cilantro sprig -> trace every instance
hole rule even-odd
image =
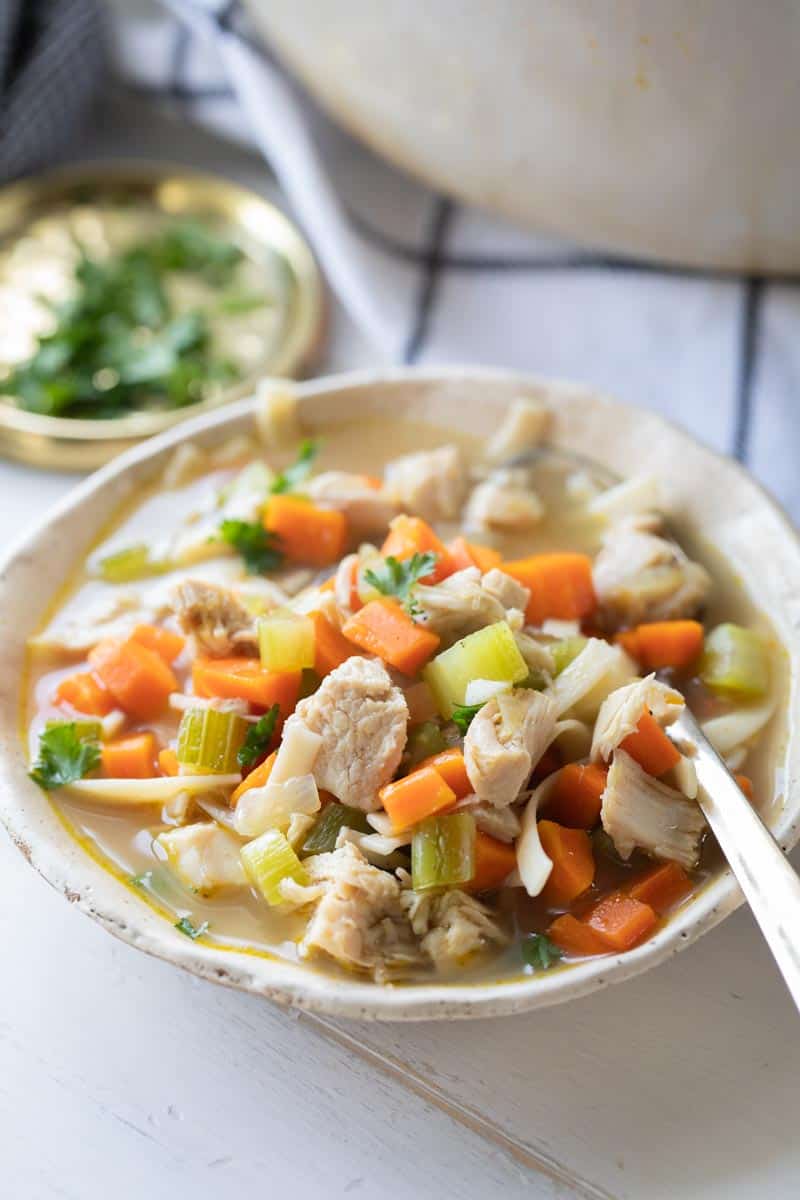
[[[462,735],[466,735],[468,729],[472,721],[485,702],[472,705],[454,705],[451,716],[451,720],[455,723]]]
[[[51,724],[40,736],[38,757],[29,775],[44,790],[52,790],[83,778],[99,765],[101,758],[100,747],[95,737],[88,733],[81,733],[74,722]]]
[[[261,523],[235,519],[224,519],[220,526],[220,536],[240,554],[249,574],[264,574],[276,569],[282,565],[284,558],[277,536],[266,529]]]
[[[436,565],[438,556],[434,552],[416,553],[402,561],[391,555],[385,557],[383,567],[365,570],[364,579],[383,595],[397,598],[412,616],[418,611],[413,599],[413,591],[420,580],[431,573]]]
[[[319,452],[319,443],[308,438],[302,442],[295,462],[276,474],[270,488],[271,494],[281,494],[293,492],[311,475],[313,464]]]
[[[279,704],[275,704],[254,724],[249,728],[244,742],[237,754],[237,762],[244,768],[252,766],[262,755],[269,745],[274,733],[276,724],[280,714]]]
[[[537,971],[547,970],[560,960],[563,956],[561,949],[552,942],[545,934],[537,933],[529,936],[521,943],[521,952],[524,963]]]
[[[206,920],[197,927],[193,924],[189,917],[185,916],[177,920],[174,927],[193,941],[205,934],[209,928],[209,924]]]

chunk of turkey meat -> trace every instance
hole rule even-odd
[[[711,585],[710,576],[703,566],[690,560],[679,545],[660,534],[660,518],[653,513],[622,519],[609,530],[594,564],[593,581],[599,604],[598,617],[607,629],[644,622],[675,619],[694,615],[703,603]]]
[[[329,674],[314,694],[301,701],[286,724],[286,731],[298,724],[323,738],[312,770],[319,788],[329,791],[344,803],[369,812],[379,807],[378,790],[391,780],[399,765],[406,740],[408,709],[402,691],[394,684],[380,661],[354,655]]]
[[[662,727],[676,720],[684,706],[683,698],[675,690],[660,682],[652,674],[614,690],[604,701],[596,719],[590,756],[593,761],[609,761],[614,750],[635,730],[644,712],[648,710]]]
[[[504,945],[509,937],[497,922],[488,908],[475,898],[457,889],[436,895],[417,893],[407,890],[402,893],[401,902],[408,914],[413,931],[421,940],[421,949],[439,970],[463,962],[492,945]]]
[[[346,515],[349,535],[352,540],[357,541],[385,533],[390,521],[399,511],[397,503],[385,488],[373,488],[362,476],[342,471],[327,471],[313,478],[305,485],[305,491],[316,501],[327,507],[339,510]]]
[[[498,599],[484,589],[478,567],[469,567],[453,574],[440,583],[432,586],[417,585],[413,594],[415,605],[427,626],[445,640],[455,640],[486,626],[505,619],[506,611]]]
[[[155,838],[156,842],[166,855],[168,863],[186,886],[205,896],[226,886],[240,886],[246,884],[246,878],[239,854],[241,843],[238,838],[215,823],[204,822],[164,831]]]
[[[700,839],[705,826],[703,814],[696,803],[684,798],[681,793],[650,776],[626,753],[619,749],[615,752],[602,798],[601,819],[604,830],[612,839],[621,858],[628,859],[635,847],[658,859],[677,862],[688,871],[694,868],[699,860]]]
[[[497,530],[512,532],[524,532],[538,525],[544,514],[544,508],[540,499],[527,483],[527,472],[512,469],[495,472],[473,490],[466,508],[465,524],[468,528],[479,532]]]
[[[416,452],[402,457],[388,464],[384,472],[386,490],[398,505],[430,521],[455,519],[460,513],[467,491],[467,475],[461,453],[455,445],[446,445],[433,450]]]
[[[231,590],[219,585],[188,579],[177,584],[172,593],[172,606],[183,632],[194,636],[197,646],[202,652],[214,657],[224,657],[238,653],[256,653],[258,644],[254,618],[240,602]]]
[[[300,957],[327,956],[348,969],[368,971],[380,981],[394,970],[421,961],[421,954],[401,901],[401,885],[395,876],[370,864],[358,848],[352,842],[346,842],[334,852],[307,857],[304,864],[311,880],[310,895],[319,897],[299,947]]]
[[[478,798],[500,809],[513,803],[527,782],[528,778],[554,736],[557,718],[557,708],[551,698],[539,692],[518,688],[506,694],[501,694],[484,704],[470,724],[464,742],[464,756],[468,778]]]

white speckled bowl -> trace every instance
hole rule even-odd
[[[348,1017],[397,1020],[502,1015],[562,1001],[637,974],[678,951],[719,922],[743,901],[730,872],[723,872],[646,943],[625,956],[600,958],[542,975],[465,984],[450,982],[381,988],[363,980],[336,978],[310,967],[193,943],[84,852],[64,829],[45,795],[28,779],[20,726],[20,680],[27,637],[37,628],[53,596],[116,507],[165,463],[174,447],[187,438],[211,445],[224,436],[249,431],[254,420],[251,400],[197,418],[130,451],[75,488],[11,553],[0,572],[0,644],[3,648],[2,690],[0,694],[0,815],[21,851],[52,885],[121,939],[207,978],[309,1010]],[[584,388],[498,372],[467,368],[436,371],[388,370],[319,380],[296,387],[305,421],[310,427],[358,413],[384,411],[490,434],[510,398],[524,393],[547,399],[555,409],[554,442],[592,457],[622,476],[637,471],[657,472],[667,484],[671,510],[680,526],[698,531],[732,563],[745,589],[757,598],[789,652],[789,705],[773,735],[775,794],[764,809],[775,836],[788,849],[800,835],[800,725],[795,719],[800,668],[800,545],[788,520],[740,466],[709,451],[655,415],[624,407]]]

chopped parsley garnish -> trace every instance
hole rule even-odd
[[[454,705],[451,719],[459,729],[463,736],[465,735],[472,721],[485,702],[472,705]]]
[[[250,767],[261,757],[271,741],[280,712],[279,704],[275,704],[254,724],[250,726],[243,744],[237,754],[237,761],[241,767]]]
[[[549,969],[563,957],[562,952],[545,934],[537,933],[529,936],[521,943],[521,952],[524,963],[537,971]]]
[[[384,559],[384,565],[376,570],[370,569],[365,570],[364,579],[383,595],[397,597],[412,616],[417,610],[413,598],[413,590],[420,580],[431,573],[435,567],[438,555],[431,552],[420,553],[416,552],[408,559],[402,561],[391,555]]]
[[[131,876],[130,881],[131,885],[140,888],[146,889],[150,887],[152,880],[152,871],[148,870],[138,875]]]
[[[188,917],[184,916],[177,921],[174,927],[192,940],[199,938],[207,932],[209,928],[209,924],[206,920],[198,926],[194,926],[192,922]]]
[[[309,439],[302,441],[297,460],[275,476],[270,488],[271,494],[278,494],[294,492],[300,484],[306,480],[311,473],[313,464],[319,450],[319,444]]]
[[[220,536],[240,554],[249,574],[264,574],[276,569],[282,565],[284,559],[277,536],[264,528],[260,523],[236,519],[224,519],[220,526]]]
[[[99,765],[101,758],[100,747],[95,737],[81,733],[74,722],[51,724],[40,736],[38,757],[29,776],[44,790],[51,790],[81,779]]]

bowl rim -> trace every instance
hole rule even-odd
[[[172,962],[201,977],[268,997],[282,1004],[330,1016],[361,1019],[400,1020],[448,1019],[507,1015],[576,998],[614,982],[631,978],[689,945],[744,902],[731,870],[726,867],[642,946],[623,955],[611,955],[541,974],[496,980],[380,985],[353,977],[344,979],[307,964],[290,963],[276,957],[239,953],[177,936],[168,921],[137,920],[137,914],[154,910],[106,869],[94,864],[115,886],[101,902],[86,881],[91,856],[64,830],[70,844],[40,834],[27,818],[25,800],[16,796],[22,778],[29,796],[36,785],[28,782],[17,717],[13,729],[2,730],[17,755],[0,754],[0,816],[17,846],[47,881],[116,936],[150,954]],[[676,424],[652,412],[625,405],[583,385],[511,371],[478,367],[393,367],[326,376],[291,386],[299,397],[329,398],[338,392],[372,388],[390,384],[451,384],[466,380],[492,382],[526,390],[544,388],[555,398],[568,394],[615,407],[630,420],[645,415],[654,427],[663,426],[741,477],[759,493],[800,560],[800,537],[786,513],[741,464],[704,446]],[[131,449],[75,486],[7,550],[0,563],[0,612],[12,586],[15,566],[32,560],[41,535],[66,518],[82,502],[102,492],[107,485],[194,436],[255,416],[256,400],[252,396],[187,421]],[[800,840],[800,788],[793,809],[787,786],[783,805],[769,826],[784,851]],[[800,662],[800,645],[785,646],[791,659]],[[791,708],[796,692],[793,673],[786,706]],[[286,389],[287,381],[276,378],[263,385]],[[15,686],[13,712],[19,712],[19,691]],[[787,752],[792,740],[791,724],[787,729]]]

